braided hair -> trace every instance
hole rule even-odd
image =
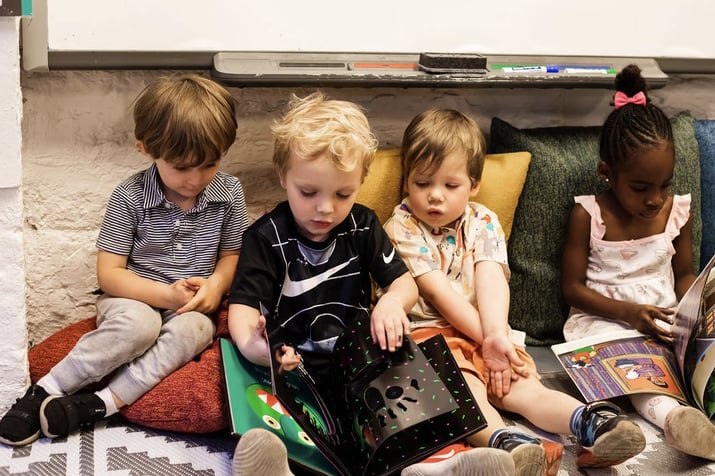
[[[630,102],[615,108],[608,116],[602,128],[600,139],[600,158],[611,167],[624,163],[634,154],[658,145],[663,142],[673,143],[673,135],[671,123],[663,111],[651,102],[645,93],[646,83],[638,66],[632,64],[623,68],[621,72],[616,75],[615,82],[616,90],[631,98],[642,92],[645,97],[645,104],[639,104]]]

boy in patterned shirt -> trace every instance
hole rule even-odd
[[[486,146],[483,135],[474,120],[457,111],[431,109],[416,116],[406,128],[402,142],[403,188],[407,195],[385,225],[386,231],[416,281],[421,296],[409,313],[412,321],[412,336],[418,343],[438,333],[443,334],[489,425],[467,439],[472,445],[506,449],[512,453],[518,475],[556,474],[563,447],[550,445],[553,454],[547,454],[538,439],[505,427],[497,408],[522,415],[539,428],[554,433],[575,435],[583,449],[578,461],[580,466],[597,467],[615,465],[635,455],[645,448],[645,439],[639,427],[624,416],[619,408],[608,402],[596,402],[586,406],[568,394],[547,388],[541,383],[533,360],[525,351],[522,343],[515,343],[507,321],[509,305],[507,246],[504,233],[495,214],[485,206],[469,199],[478,192],[482,176]]]

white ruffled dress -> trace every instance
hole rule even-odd
[[[672,208],[664,232],[636,240],[622,241],[603,241],[606,230],[599,207],[594,195],[576,196],[575,201],[582,206],[591,216],[590,254],[586,275],[586,285],[601,294],[616,300],[673,308],[677,305],[671,259],[675,252],[673,242],[689,218],[690,213],[691,195],[674,195]],[[569,341],[588,336],[625,329],[632,329],[627,323],[600,316],[588,314],[572,307],[563,329],[565,340]]]

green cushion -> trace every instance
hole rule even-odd
[[[559,281],[561,257],[569,214],[576,195],[597,193],[605,187],[597,180],[598,147],[600,127],[559,127],[519,129],[498,118],[494,118],[491,123],[489,153],[502,153],[526,150],[533,155],[525,184],[516,209],[511,237],[508,246],[512,275],[510,283],[511,293],[510,322],[512,327],[527,332],[527,345],[549,345],[563,341],[562,327],[568,313],[568,308],[561,294]],[[672,191],[676,194],[692,193],[693,239],[693,250],[696,269],[699,264],[702,225],[700,207],[700,170],[698,144],[695,137],[694,120],[688,112],[682,112],[671,118],[676,147],[676,163]]]

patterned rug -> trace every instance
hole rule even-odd
[[[214,435],[194,435],[157,431],[129,424],[119,416],[97,423],[94,428],[75,433],[66,438],[52,440],[44,437],[30,445],[16,448],[0,444],[0,476],[82,476],[105,475],[140,476],[170,476],[175,475],[198,476],[225,476],[231,474],[232,455],[237,441],[228,434]]]
[[[119,417],[97,423],[94,429],[84,430],[66,438],[53,440],[42,438],[31,445],[15,448],[0,444],[0,476],[82,476],[105,475],[138,476],[229,476],[236,439],[227,434],[193,435],[152,430],[127,423]],[[715,475],[715,464],[699,459],[686,456],[668,447],[662,440],[662,432],[650,424],[636,418],[646,436],[647,446],[644,452],[628,461],[613,468],[581,471],[575,466],[576,446],[571,438],[564,438],[565,452],[559,476],[585,475],[593,476],[668,475],[703,476]],[[516,425],[531,431],[535,430],[517,420]],[[302,476],[306,473],[296,472],[296,476]]]

